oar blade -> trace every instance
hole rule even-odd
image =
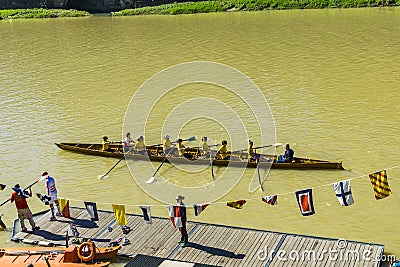
[[[147,180],[146,183],[148,184],[152,183],[155,179],[155,177],[153,176]]]
[[[196,140],[195,136],[193,136],[187,139],[185,140],[188,141],[195,141]]]
[[[108,175],[99,175],[98,178],[100,180],[102,180],[108,177]]]

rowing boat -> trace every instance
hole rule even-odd
[[[307,158],[294,157],[294,160],[290,163],[276,163],[277,155],[272,155],[262,154],[262,161],[259,163],[260,167],[271,165],[271,168],[280,169],[334,169],[343,170],[342,161],[330,161]],[[102,151],[102,144],[96,144],[64,143],[54,143],[61,149],[79,153],[99,156],[120,158],[124,156],[122,144],[109,144],[109,151]],[[213,166],[229,166],[238,167],[257,168],[257,162],[247,160],[248,154],[244,152],[232,153],[233,159],[225,160],[213,159]],[[126,158],[136,160],[148,160],[158,162],[162,162],[166,157],[160,146],[146,146],[149,155],[145,155],[130,153],[127,154]],[[176,164],[191,164],[210,165],[210,158],[194,157],[196,159],[188,159],[183,157],[169,156],[165,162]],[[194,156],[199,155],[199,148],[189,148],[185,151]]]
[[[120,247],[98,248],[93,245],[93,255],[86,256],[80,254],[82,246],[86,245],[84,242],[80,247],[72,246],[67,248],[57,247],[29,247],[0,249],[0,266],[5,267],[24,267],[30,264],[36,267],[46,267],[50,266],[61,267],[105,267],[109,266],[110,262],[102,262],[102,260],[116,257],[116,255]]]

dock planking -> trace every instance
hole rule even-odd
[[[33,244],[46,244],[58,246],[65,246],[65,236],[67,232],[72,237],[69,224],[73,222],[80,233],[79,237],[93,240],[98,247],[105,247],[117,238],[126,236],[132,243],[122,247],[118,253],[122,256],[134,257],[136,255],[142,255],[177,261],[194,263],[206,266],[263,266],[267,267],[290,266],[296,267],[305,266],[343,267],[352,266],[379,266],[381,261],[367,260],[361,256],[366,250],[371,259],[377,259],[383,254],[384,246],[379,244],[366,243],[354,241],[346,241],[346,247],[342,249],[338,247],[338,239],[334,239],[275,232],[229,226],[194,222],[187,222],[187,230],[189,234],[189,246],[183,248],[176,242],[180,240],[180,232],[172,226],[171,221],[167,218],[152,217],[153,224],[146,224],[141,215],[127,214],[128,226],[132,229],[128,234],[124,235],[114,216],[113,211],[98,211],[100,221],[92,222],[85,209],[73,207],[70,210],[71,219],[59,217],[57,221],[49,221],[50,216],[49,212],[36,214],[34,219],[41,229],[34,232],[18,232],[18,220],[15,225],[13,240]],[[329,257],[329,250],[338,250],[338,258]],[[346,259],[346,249],[352,251]],[[360,255],[358,260],[351,256],[355,254]],[[316,257],[306,258],[310,254]],[[113,231],[108,231],[110,226]]]

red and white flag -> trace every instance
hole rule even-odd
[[[204,209],[209,205],[207,204],[193,204],[195,216],[199,216]]]
[[[169,216],[174,227],[178,228],[182,227],[182,222],[181,213],[180,209],[182,208],[180,206],[176,206],[170,205],[169,207],[168,205],[168,210]]]
[[[304,189],[306,190],[301,190],[296,192],[295,194],[296,194],[297,201],[301,212],[303,216],[306,216],[313,215],[315,212],[313,205],[312,193],[312,189]]]
[[[270,195],[272,196],[268,196],[262,197],[262,201],[268,204],[273,205],[277,205],[278,203],[277,195]]]

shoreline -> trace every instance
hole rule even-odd
[[[400,6],[400,0],[377,1],[367,0],[346,0],[316,1],[308,0],[299,2],[295,2],[288,0],[219,0],[215,1],[188,2],[167,4],[156,6],[150,6],[132,9],[127,9],[116,12],[111,12],[112,16],[125,16],[148,15],[168,15],[191,14],[203,13],[222,12],[257,11],[278,10],[309,9],[327,9],[350,8],[377,7],[389,7]]]
[[[72,9],[66,10],[68,9],[57,9],[35,8],[30,9],[10,9],[0,10],[0,20],[5,19],[34,19],[47,18],[70,17],[86,17],[92,15],[86,11],[80,11]]]
[[[302,2],[293,2],[289,0],[225,0],[221,1],[216,1],[185,2],[166,4],[155,6],[148,6],[132,9],[126,9],[119,11],[100,14],[108,14],[115,17],[120,16],[157,15],[171,15],[190,14],[224,12],[266,11],[273,10],[288,10],[311,9],[331,9],[377,7],[393,7],[400,6],[400,0],[377,1],[367,0],[354,0],[350,1],[342,0],[331,0],[330,2],[324,1],[316,2],[309,0]],[[34,19],[47,18],[70,17],[86,17],[96,15],[85,11],[80,11],[73,9],[57,9],[34,8],[30,9],[10,9],[0,10],[0,20],[5,19]]]

